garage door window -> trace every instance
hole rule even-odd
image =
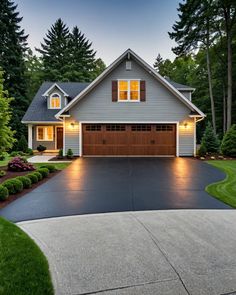
[[[168,131],[173,131],[173,125],[156,125],[156,131],[165,131],[163,132]]]
[[[112,124],[110,125],[106,125],[106,131],[125,131],[126,130],[125,125],[118,125]]]
[[[101,131],[101,125],[93,124],[91,125],[86,125],[86,131]]]
[[[131,128],[132,131],[151,131],[151,125],[132,125]]]

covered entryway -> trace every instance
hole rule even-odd
[[[106,156],[123,156],[130,156],[134,155],[139,156],[154,156],[158,155],[162,156],[176,156],[176,124],[82,124],[82,155]]]

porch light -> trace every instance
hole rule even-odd
[[[185,129],[187,129],[188,125],[188,123],[186,121],[184,124]]]
[[[73,129],[75,125],[75,124],[76,123],[72,122],[70,124]]]

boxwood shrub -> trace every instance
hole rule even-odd
[[[37,183],[39,181],[37,175],[33,174],[35,173],[29,173],[31,174],[27,174],[26,177],[28,177],[31,181],[32,184]]]
[[[6,187],[8,190],[9,194],[15,194],[22,191],[23,189],[23,184],[21,180],[20,182],[20,180],[16,178],[11,178],[13,179],[9,179],[5,181],[4,181],[2,185]]]
[[[9,195],[9,193],[7,187],[6,187],[2,185],[0,185],[0,201],[3,201],[7,199]]]
[[[45,164],[39,167],[42,168],[47,168],[49,171],[49,173],[55,172],[57,170],[55,166],[56,165],[49,164]]]
[[[36,170],[33,174],[37,176],[38,180],[38,181],[42,180],[43,177],[41,173],[37,171]]]
[[[31,182],[30,178],[29,178],[25,176],[18,176],[17,179],[18,179],[23,183],[23,187],[26,188],[30,188],[32,186],[32,182]]]
[[[41,168],[37,170],[42,176],[44,178],[48,176],[49,174],[49,169],[45,168]]]

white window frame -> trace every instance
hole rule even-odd
[[[49,104],[49,109],[61,109],[61,95],[59,93],[55,92],[50,95]],[[53,95],[57,95],[59,97],[60,101],[60,106],[58,107],[52,107],[51,104],[51,100],[53,99]]]
[[[54,139],[54,130],[53,126],[37,126],[36,131],[36,135],[37,141],[53,141]],[[53,128],[52,129],[52,139],[48,139],[47,129],[45,129],[49,127]],[[43,130],[43,139],[39,139],[38,136],[38,128],[43,128],[44,132]]]
[[[135,103],[140,102],[140,81],[142,80],[138,79],[118,79],[118,102],[123,102],[127,103],[128,102]],[[130,97],[130,81],[138,81],[139,83],[139,87],[137,93],[138,91],[138,99],[136,100],[131,100]],[[120,87],[120,81],[127,81],[128,83],[128,88],[127,92],[128,92],[127,100],[124,100],[120,99],[120,90],[119,85]]]

